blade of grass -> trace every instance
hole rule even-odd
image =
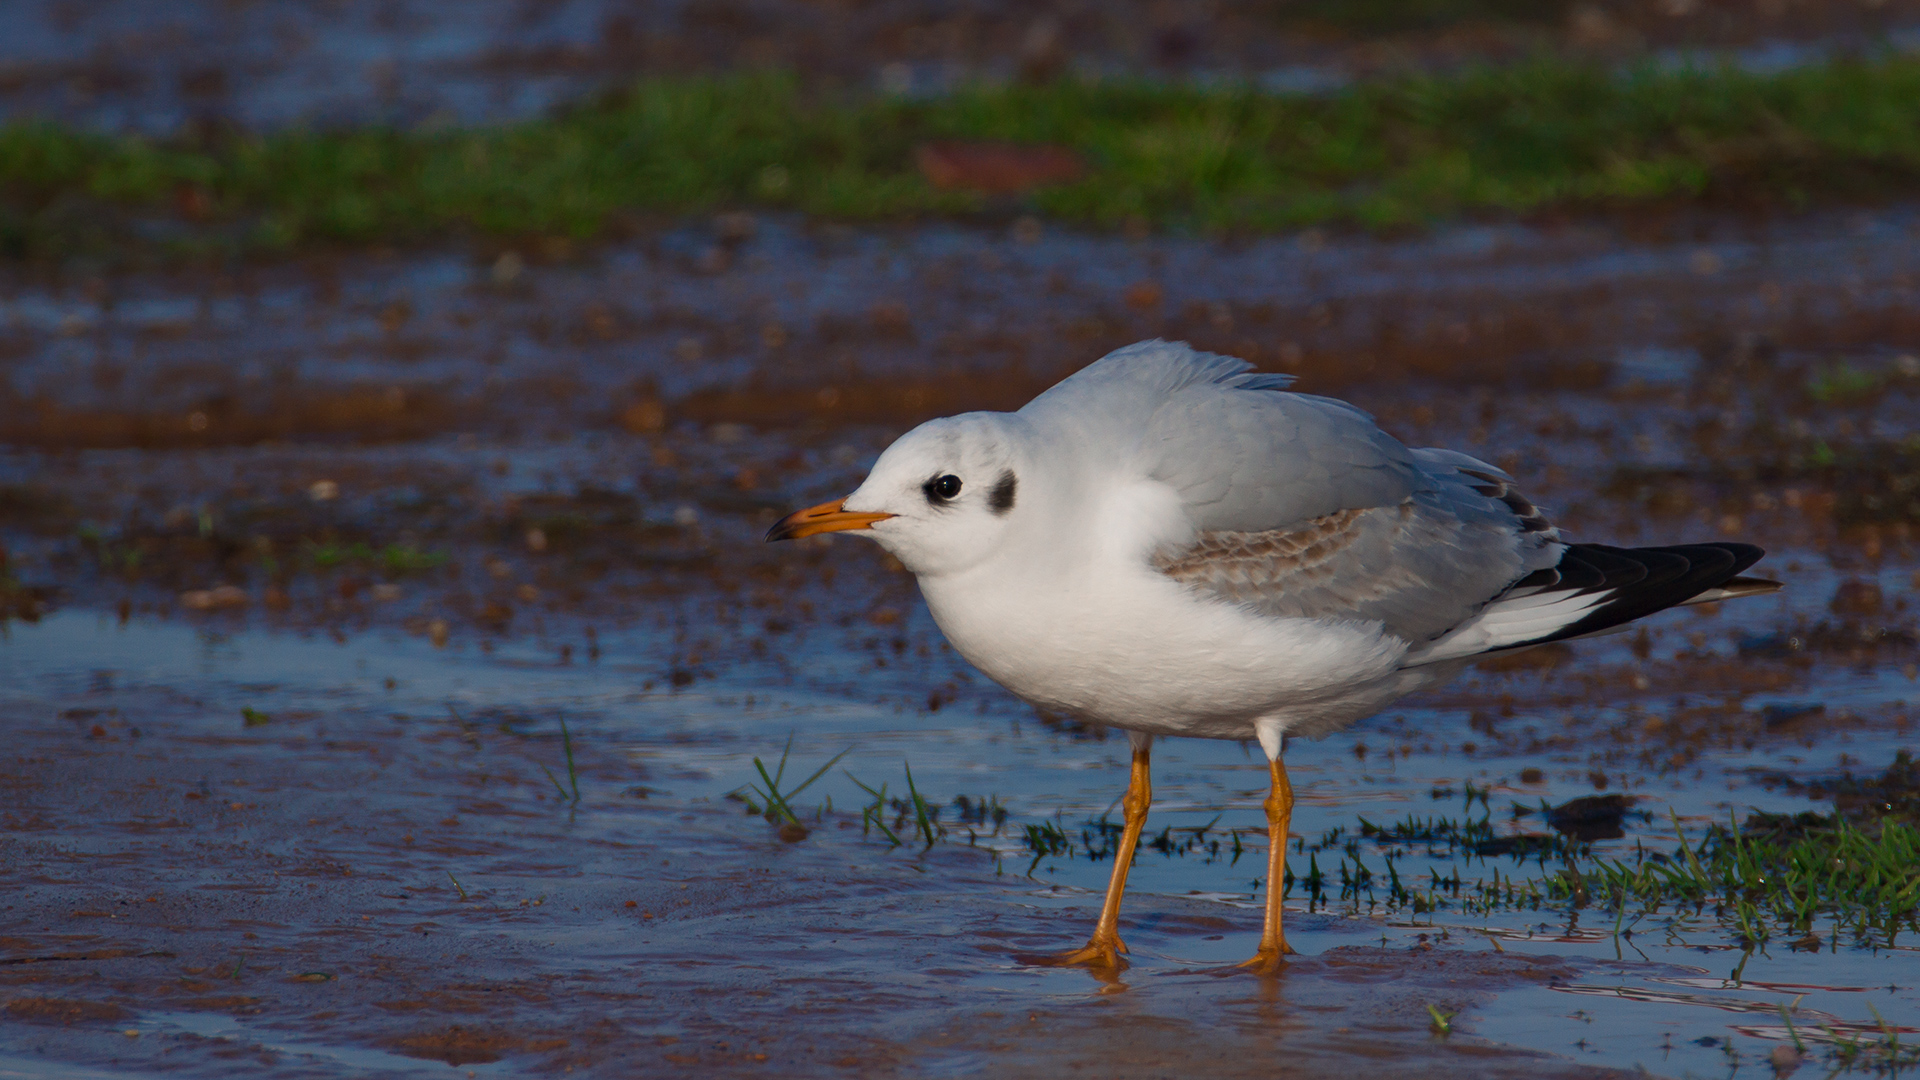
[[[843,769],[843,774],[865,792],[875,798],[875,803],[863,810],[863,823],[870,824],[878,829],[895,846],[900,846],[902,842],[896,833],[885,824],[883,817],[886,800],[884,783],[879,791],[875,791],[848,771]]]
[[[1784,1003],[1776,1003],[1776,1007],[1787,1029],[1791,1040],[1796,1051],[1805,1054],[1806,1047],[1798,1034],[1787,1007]]]
[[[559,719],[563,737],[563,744],[566,758],[569,780],[572,787],[572,801],[577,803],[580,799],[580,794],[574,756],[570,738],[570,734],[563,715]]]
[[[1872,1002],[1868,1000],[1867,1007],[1873,1015],[1885,1039],[1890,1055],[1897,1055],[1899,1050],[1899,1041],[1897,1032],[1879,1012]]]
[[[795,735],[791,731],[789,737],[783,749],[782,755],[771,782],[777,788],[779,781],[783,778],[784,772],[789,756]]]
[[[1685,853],[1687,864],[1698,879],[1703,892],[1708,888],[1709,879],[1692,848],[1686,839],[1677,817],[1677,811],[1670,805],[1669,814],[1679,842],[1681,851]]]
[[[784,798],[790,800],[796,797],[851,751],[852,746],[837,754],[808,778],[793,789],[785,794]]]
[[[916,829],[925,836],[927,848],[931,848],[936,840],[932,823],[928,814],[926,802],[918,793],[911,772],[910,763],[903,760],[912,804],[916,815]]]
[[[776,813],[790,822],[798,823],[798,819],[779,792],[776,778],[777,774],[770,776],[760,758],[754,757],[753,764],[767,786],[765,790],[755,789],[769,802],[769,813]]]
[[[553,785],[562,801],[567,801],[569,797],[566,789],[558,781],[552,772],[542,763],[537,763],[539,767]]]

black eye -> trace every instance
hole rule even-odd
[[[923,487],[930,501],[947,502],[957,497],[962,488],[962,482],[960,478],[949,473],[928,481]]]

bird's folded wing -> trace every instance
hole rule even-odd
[[[1488,515],[1471,517],[1450,513],[1443,500],[1424,492],[1393,506],[1341,511],[1280,531],[1207,531],[1187,550],[1161,554],[1156,564],[1160,571],[1215,599],[1242,605],[1266,616],[1380,621],[1387,631],[1418,647],[1464,622],[1528,571],[1529,564],[1547,559],[1544,539]]]
[[[1159,570],[1205,594],[1273,616],[1379,620],[1387,630],[1418,646],[1461,624],[1519,580],[1555,561],[1560,544],[1550,525],[1498,469],[1455,451],[1412,450],[1381,430],[1368,414],[1341,401],[1286,392],[1288,377],[1253,373],[1244,361],[1198,352],[1183,344],[1154,341],[1118,350],[1052,388],[1021,411],[1052,429],[1071,430],[1097,452],[1128,461],[1134,471],[1177,492],[1192,538],[1155,556]]]
[[[1337,401],[1305,395],[1210,386],[1187,391],[1155,413],[1142,448],[1150,463],[1148,475],[1177,489],[1190,518],[1199,530],[1265,531],[1296,526],[1342,511],[1399,505],[1423,487],[1426,479],[1409,449],[1381,430],[1365,413]]]
[[[1337,511],[1399,504],[1426,482],[1413,452],[1379,428],[1364,411],[1331,399],[1284,392],[1289,376],[1254,373],[1244,360],[1198,352],[1183,344],[1153,340],[1118,350],[1058,384],[1020,411],[1056,430],[1073,429],[1098,453],[1128,459],[1139,472],[1176,490],[1196,530],[1262,531],[1300,526]]]

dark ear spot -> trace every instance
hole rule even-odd
[[[990,491],[988,502],[989,507],[995,514],[1005,514],[1013,508],[1016,499],[1017,481],[1014,473],[1010,470],[1003,473]]]

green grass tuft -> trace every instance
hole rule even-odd
[[[850,751],[851,747],[836,754],[806,779],[791,789],[783,792],[780,787],[793,740],[791,734],[774,771],[771,775],[759,757],[753,759],[754,766],[765,786],[749,785],[747,789],[751,791],[765,803],[763,815],[769,823],[785,823],[804,828],[798,814],[791,805],[791,801],[825,774]],[[749,811],[758,809],[748,800]]]
[[[878,830],[893,846],[898,847],[902,842],[895,830],[886,824],[885,815],[888,806],[887,791],[887,784],[883,783],[877,791],[846,771],[842,770],[844,775],[874,799],[873,803],[864,808],[862,812],[862,835],[867,836],[871,830]]]
[[[1840,816],[1803,815],[1799,829],[1784,833],[1760,831],[1771,819],[1755,817],[1746,824],[1713,828],[1697,846],[1680,834],[1682,858],[1599,861],[1582,872],[1569,871],[1544,883],[1549,898],[1571,898],[1577,891],[1607,907],[1638,903],[1650,914],[1664,905],[1704,913],[1708,907],[1747,945],[1759,945],[1781,934],[1798,938],[1817,948],[1816,920],[1827,920],[1833,929],[1823,944],[1836,948],[1844,936],[1861,945],[1891,945],[1902,929],[1920,930],[1920,829],[1889,817],[1864,828]]]
[[[444,551],[430,551],[407,545],[391,544],[376,548],[364,542],[338,544],[303,541],[303,553],[314,568],[324,570],[350,563],[366,565],[382,570],[390,577],[400,577],[408,574],[421,573],[447,565],[450,556]]]
[[[555,788],[560,800],[570,805],[577,805],[581,799],[581,795],[570,734],[562,716],[558,721],[562,732],[564,753],[571,791],[567,786],[563,786],[544,763],[536,763]],[[454,717],[459,718],[457,712]]]

